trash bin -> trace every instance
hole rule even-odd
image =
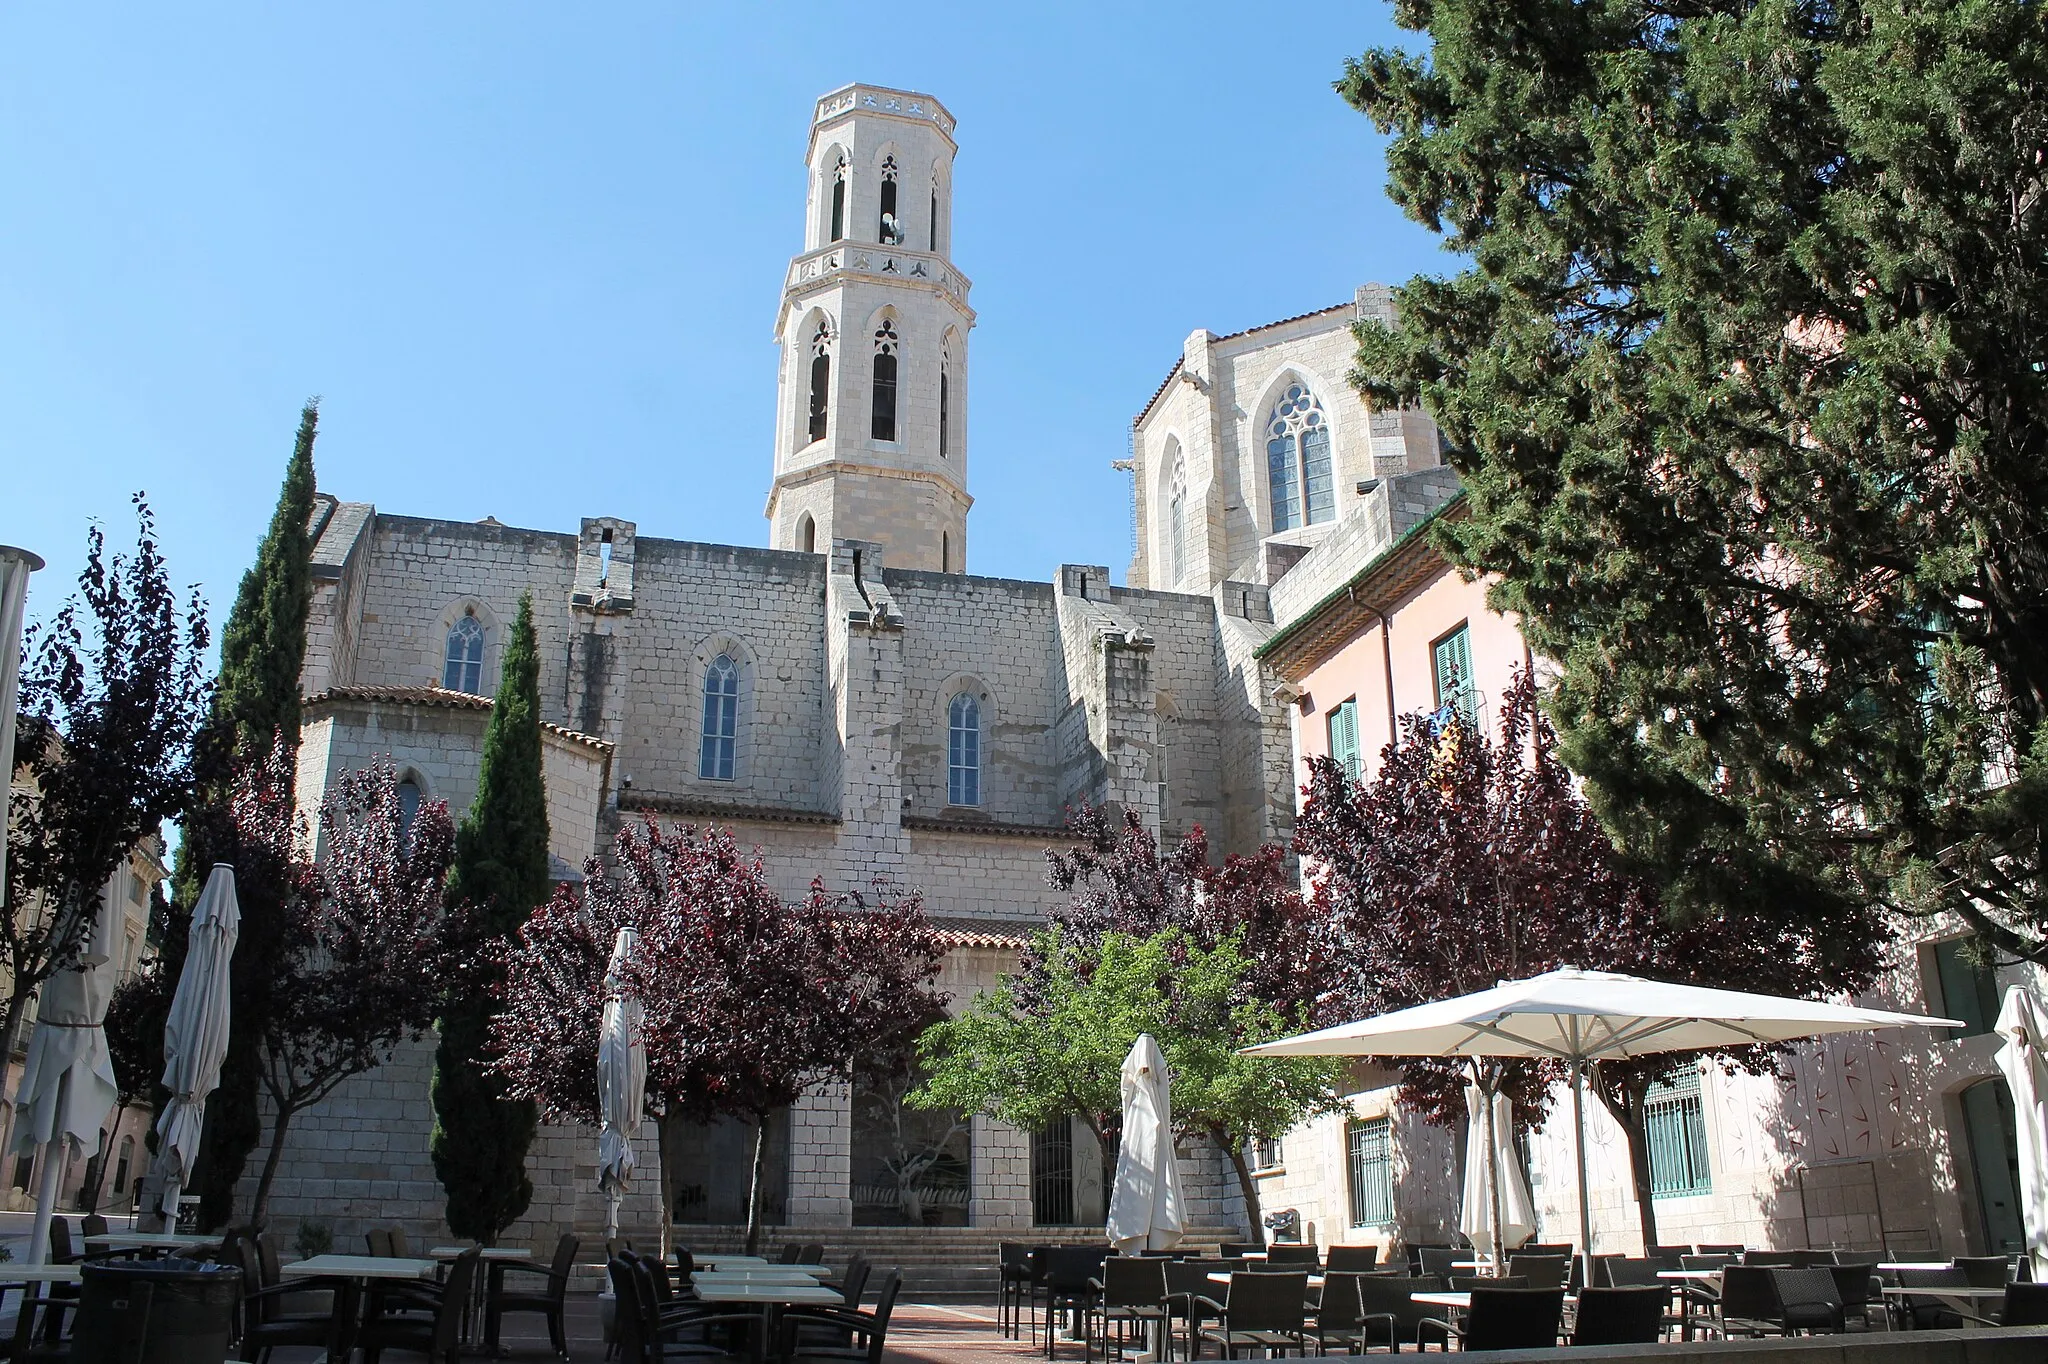
[[[175,1259],[92,1261],[81,1266],[82,1286],[71,1356],[73,1364],[221,1364],[228,1355],[242,1271],[230,1265]]]

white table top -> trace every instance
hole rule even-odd
[[[0,1265],[0,1284],[41,1283],[81,1283],[81,1266],[77,1264],[46,1264],[36,1265],[5,1263]]]
[[[1443,1291],[1441,1292],[1419,1292],[1411,1294],[1411,1300],[1419,1304],[1469,1309],[1471,1302],[1471,1293],[1467,1291]]]
[[[757,1268],[745,1270],[695,1271],[691,1277],[696,1283],[728,1283],[792,1284],[796,1285],[815,1284],[820,1276],[798,1272],[792,1269]]]
[[[1954,1267],[1951,1261],[1902,1261],[1898,1262],[1881,1262],[1876,1266],[1880,1271],[1893,1272],[1908,1270],[1918,1271],[1948,1269]]]
[[[844,1305],[844,1297],[839,1291],[814,1284],[786,1284],[764,1283],[757,1280],[724,1280],[710,1283],[697,1282],[697,1294],[700,1300],[708,1302],[746,1302],[776,1304],[823,1304]]]
[[[1896,1296],[1929,1296],[1961,1299],[1966,1298],[2003,1298],[2007,1295],[2004,1287],[1982,1287],[1966,1285],[1943,1285],[1938,1287],[1886,1285],[1882,1289],[1884,1294]]]
[[[1209,1281],[1227,1286],[1231,1282],[1233,1277],[1231,1272],[1212,1272],[1206,1276]],[[1325,1276],[1318,1274],[1309,1274],[1307,1278],[1308,1286],[1318,1288],[1325,1285]],[[1269,1277],[1265,1272],[1259,1272],[1261,1277]],[[1243,1272],[1257,1272],[1255,1271],[1239,1271]]]
[[[221,1238],[197,1234],[118,1232],[83,1237],[84,1242],[88,1247],[110,1249],[178,1249],[220,1246]]]
[[[743,1255],[718,1255],[696,1257],[695,1263],[699,1265],[718,1265],[741,1266],[745,1265],[766,1266],[771,1263],[763,1257]]]
[[[535,1257],[531,1248],[509,1247],[487,1247],[480,1250],[480,1259],[484,1261],[531,1261]],[[465,1246],[435,1246],[428,1251],[429,1256],[437,1260],[452,1260],[476,1247]]]
[[[357,1279],[419,1279],[432,1276],[437,1264],[431,1259],[324,1254],[282,1265],[279,1273],[284,1277],[300,1278],[329,1276]]]
[[[1716,1281],[1722,1278],[1722,1271],[1717,1269],[1702,1269],[1688,1270],[1658,1270],[1656,1277],[1662,1280],[1701,1281]]]

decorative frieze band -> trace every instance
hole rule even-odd
[[[814,123],[820,123],[853,111],[880,113],[928,121],[950,136],[957,121],[936,101],[927,96],[872,87],[851,86],[823,97],[818,102]]]
[[[965,277],[934,254],[857,243],[838,242],[829,247],[797,257],[791,263],[785,289],[794,292],[845,275],[860,275],[888,282],[913,282],[931,285],[965,306],[971,285]]]

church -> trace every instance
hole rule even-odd
[[[1290,838],[1295,802],[1293,707],[1253,654],[1274,632],[1273,587],[1337,534],[1389,539],[1456,492],[1433,425],[1415,412],[1372,413],[1346,383],[1354,321],[1389,307],[1376,285],[1330,308],[1223,337],[1196,330],[1135,419],[1130,449],[1137,548],[1120,587],[1103,563],[1059,563],[1047,582],[975,577],[970,569],[971,285],[951,255],[955,118],[930,95],[855,84],[818,99],[810,125],[803,247],[782,280],[775,440],[766,460],[768,548],[642,537],[626,508],[598,507],[571,529],[419,518],[322,493],[317,511],[299,798],[310,809],[343,770],[390,754],[410,797],[468,807],[504,640],[521,594],[531,591],[539,640],[551,854],[565,880],[642,812],[669,822],[722,825],[761,850],[780,890],[794,899],[810,883],[917,890],[951,947],[941,984],[959,998],[992,984],[1053,903],[1043,851],[1063,841],[1066,810],[1087,802],[1131,809],[1169,840],[1202,825],[1222,855]],[[993,1229],[1100,1221],[1103,1191],[1090,1140],[940,1114],[924,1138],[947,1152],[914,1191],[892,1186],[900,1134],[843,1085],[812,1092],[778,1125],[768,1220],[799,1228],[934,1224]],[[442,1195],[428,1158],[430,1045],[422,1044],[342,1088],[295,1130],[272,1200],[278,1219],[329,1218],[342,1241],[392,1215],[439,1236]],[[529,1157],[537,1196],[513,1241],[602,1226],[594,1132],[548,1127]],[[714,1226],[739,1221],[744,1133],[711,1128],[682,1183],[676,1220]],[[1184,1154],[1197,1222],[1241,1225],[1242,1205],[1215,1152]],[[635,1187],[626,1224],[652,1227],[656,1180]]]

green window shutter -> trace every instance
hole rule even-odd
[[[1391,1123],[1386,1117],[1348,1123],[1346,1133],[1350,1221],[1353,1226],[1369,1226],[1393,1221],[1393,1173]]]
[[[1361,780],[1361,766],[1358,740],[1356,699],[1342,702],[1329,713],[1329,755],[1353,781]]]
[[[1650,1086],[1645,1107],[1645,1134],[1649,1158],[1652,1196],[1660,1198],[1696,1195],[1712,1191],[1711,1176],[1703,1114],[1700,1075],[1697,1065],[1686,1063]]]
[[[1477,724],[1477,711],[1468,626],[1460,627],[1434,645],[1434,682],[1438,709],[1456,705],[1467,724]]]

